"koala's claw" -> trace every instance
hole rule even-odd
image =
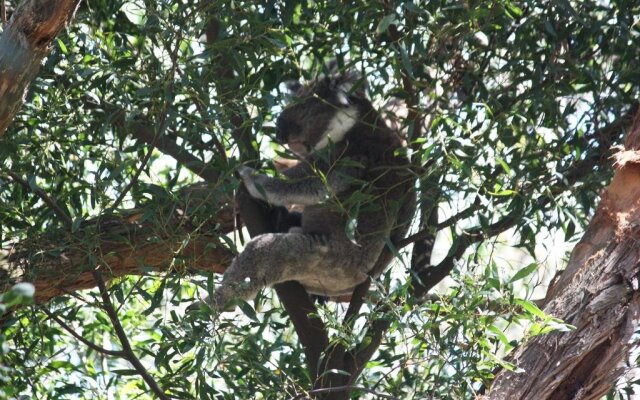
[[[246,166],[240,166],[238,170],[238,172],[242,179],[245,180],[254,176],[258,173],[257,172],[256,170],[250,167]]]

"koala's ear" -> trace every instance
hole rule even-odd
[[[340,67],[338,63],[337,59],[333,58],[328,60],[325,64],[324,68],[329,75],[332,76],[336,76],[340,74]]]
[[[334,77],[333,86],[340,104],[347,105],[349,104],[348,97],[353,96],[362,98],[366,98],[366,83],[360,74],[349,69],[340,75]]]

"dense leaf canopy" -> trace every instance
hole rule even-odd
[[[564,326],[541,312],[531,300],[536,285],[549,279],[543,248],[553,236],[569,241],[582,230],[597,203],[598,190],[609,180],[611,147],[620,143],[639,94],[640,6],[632,1],[359,2],[145,1],[91,0],[83,2],[67,30],[53,41],[51,51],[14,122],[0,138],[0,240],[7,257],[0,260],[3,291],[19,280],[55,279],[53,286],[63,285],[100,266],[104,276],[122,252],[145,248],[164,259],[156,264],[141,256],[129,272],[107,282],[110,301],[135,354],[161,389],[175,398],[300,398],[313,387],[313,377],[304,364],[305,353],[287,315],[269,289],[239,311],[213,319],[205,313],[186,314],[185,309],[200,293],[213,291],[217,277],[195,260],[219,249],[233,253],[247,236],[233,229],[232,198],[240,183],[233,174],[243,162],[274,170],[271,159],[285,150],[274,143],[273,120],[287,99],[284,81],[311,78],[330,58],[365,75],[371,99],[402,131],[417,172],[420,202],[410,240],[398,245],[399,262],[373,286],[352,328],[341,323],[348,304],[333,301],[318,306],[332,341],[353,349],[375,340],[376,321],[387,321],[379,347],[353,385],[352,398],[387,395],[397,398],[471,398],[490,384],[497,368],[514,368],[501,358],[523,339]],[[100,289],[72,292],[62,289],[33,306],[21,308],[2,319],[6,344],[0,378],[7,380],[6,395],[51,398],[154,398],[147,382],[126,353]],[[429,289],[451,272],[449,283],[427,298],[415,287]],[[503,256],[515,248],[526,262],[513,265]],[[429,240],[437,233],[431,261]],[[5,297],[5,304],[16,305],[15,295]]]

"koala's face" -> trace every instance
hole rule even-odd
[[[290,86],[294,99],[293,103],[284,109],[276,121],[277,140],[282,144],[286,144],[295,153],[303,157],[327,145],[329,136],[335,142],[340,141],[348,129],[355,123],[355,119],[345,125],[343,121],[347,117],[354,114],[353,107],[350,103],[346,88],[346,82],[337,80],[336,78],[325,77],[305,85]],[[340,123],[339,128],[343,130],[336,136],[336,119]]]

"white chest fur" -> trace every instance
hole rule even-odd
[[[356,123],[359,116],[359,113],[356,107],[351,106],[346,108],[338,110],[329,123],[325,132],[322,138],[314,147],[315,150],[319,150],[324,148],[330,143],[337,143],[341,142],[346,134]]]

